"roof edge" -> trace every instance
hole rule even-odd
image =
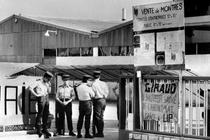
[[[28,21],[33,22],[44,25],[53,27],[58,29],[65,30],[78,33],[86,35],[91,35],[91,32],[87,32],[71,28],[64,27],[49,23],[37,20],[38,19],[34,19],[30,17],[31,18],[24,16],[21,15],[21,16],[14,14],[11,16],[10,16],[7,18],[1,21],[0,20],[0,24],[1,24],[6,21],[14,17],[15,18],[17,18]]]
[[[121,23],[112,27],[106,29],[99,32],[99,36],[101,34],[103,34],[112,30],[114,30],[122,27],[130,24],[133,24],[133,20],[128,20],[130,21],[127,21],[123,23]]]

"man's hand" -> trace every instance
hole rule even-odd
[[[64,101],[63,104],[65,106],[69,103]]]
[[[36,94],[36,97],[42,97],[44,95],[42,94]]]

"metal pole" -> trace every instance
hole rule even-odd
[[[142,95],[142,76],[141,71],[137,71],[137,77],[139,81],[139,86],[138,84],[139,88],[139,111],[140,115],[139,113],[140,119],[140,130],[143,130],[143,111],[142,100],[143,102]]]
[[[184,100],[183,96],[184,96],[183,92],[183,88],[182,75],[182,70],[180,70],[179,75],[179,98],[180,104],[178,105],[178,109],[180,106],[181,112],[180,110],[181,115],[180,120],[181,118],[180,131],[181,129],[180,134],[183,135],[184,130],[183,126],[184,124],[184,120],[183,116],[185,116],[182,114],[186,113],[184,111],[184,106],[185,108],[184,103],[183,98]]]

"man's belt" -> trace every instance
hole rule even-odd
[[[59,98],[62,102],[65,101],[69,101],[71,99],[69,98]]]
[[[93,100],[79,100],[79,102],[84,102],[91,101]]]
[[[104,99],[106,98],[94,98],[94,100],[97,100]]]

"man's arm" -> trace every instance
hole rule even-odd
[[[107,98],[109,93],[109,89],[107,84],[104,82],[104,97]]]
[[[37,93],[33,90],[37,87],[33,88],[30,86],[29,85],[29,90],[34,96],[38,97],[41,96],[37,94]]]
[[[74,100],[75,99],[75,95],[73,87],[70,92],[70,96],[71,94],[70,100],[69,100],[65,103],[68,104]]]
[[[112,89],[115,96],[118,98],[119,94],[117,91],[119,89],[119,85],[117,83]]]
[[[58,90],[56,94],[56,98],[55,98],[57,102],[60,102],[58,103],[62,104],[64,103],[60,100],[58,94],[59,96],[59,89],[60,91],[59,87]]]

